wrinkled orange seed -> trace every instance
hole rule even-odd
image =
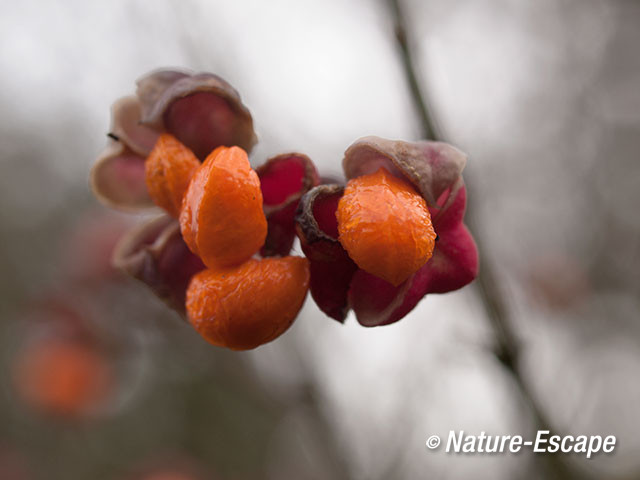
[[[219,270],[207,269],[193,276],[187,291],[186,308],[189,320],[196,330],[210,343],[235,350],[244,350],[251,349],[273,340],[286,331],[293,322],[304,302],[308,288],[310,275],[308,260],[302,257],[289,256],[280,258],[251,259],[237,267]]]
[[[358,177],[349,181],[336,211],[338,224],[339,240],[349,255],[360,268],[395,285],[402,283],[425,264],[433,254],[436,236],[425,200],[417,193],[409,183],[392,175],[382,167],[375,173]]]
[[[179,216],[183,197],[188,187],[191,178],[200,165],[200,163],[193,153],[173,136],[165,133],[160,136],[145,162],[145,180],[149,194],[153,202],[175,217]]]
[[[207,158],[193,176],[184,198],[180,218],[181,234],[189,247],[210,268],[220,268],[240,264],[255,254],[264,243],[267,233],[267,222],[263,210],[263,200],[258,176],[250,166],[246,152],[238,147],[218,147]]]

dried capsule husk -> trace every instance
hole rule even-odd
[[[338,237],[337,222],[335,215],[338,203],[344,192],[344,186],[337,184],[326,184],[317,186],[312,189],[301,198],[296,214],[295,218],[299,235],[306,244],[317,244],[322,247],[328,247],[334,245],[339,245]],[[330,260],[330,255],[325,259]]]
[[[120,241],[114,250],[113,261],[114,266],[147,285],[154,293],[172,308],[181,314],[185,313],[185,297],[188,284],[193,275],[204,269],[204,265],[198,256],[194,255],[188,248],[181,236],[178,222],[168,216],[161,216],[128,232]]]
[[[156,143],[159,133],[141,124],[142,112],[142,105],[139,99],[135,96],[128,96],[119,99],[112,105],[111,114],[111,120],[110,137],[115,137],[130,148],[134,152],[142,156],[147,156]]]
[[[256,169],[260,182],[263,199],[263,208],[268,224],[268,231],[265,243],[260,252],[262,256],[285,256],[289,254],[295,238],[295,223],[294,218],[301,197],[312,188],[320,183],[319,175],[312,161],[306,155],[299,153],[285,153],[271,158]]]
[[[193,151],[201,161],[218,146],[239,146],[249,153],[257,141],[250,112],[243,104],[237,91],[228,83],[216,75],[208,73],[201,73],[185,76],[174,74],[167,74],[164,78],[159,71],[153,75],[141,80],[140,91],[143,102],[143,114],[142,123],[158,131],[168,131]]]
[[[225,81],[216,75],[205,73],[195,74],[189,71],[166,70],[154,70],[137,81],[137,95],[119,99],[112,105],[112,121],[109,136],[112,140],[105,151],[100,155],[92,171],[91,184],[98,199],[109,206],[124,210],[139,210],[153,206],[145,187],[144,177],[140,175],[141,164],[152,149],[159,135],[164,132],[172,134],[196,154],[201,162],[217,146],[240,146],[249,151],[257,141],[250,112],[242,103],[238,92]]]
[[[165,90],[178,80],[193,75],[194,72],[184,70],[156,69],[139,78],[136,82],[137,87],[136,91],[136,95],[141,103],[142,107],[142,116],[148,117],[150,111]]]
[[[466,200],[466,191],[461,173],[467,157],[452,146],[438,142],[419,142],[413,143],[387,140],[376,137],[366,137],[357,141],[346,151],[343,166],[348,179],[372,173],[383,167],[396,176],[410,182],[425,199],[438,237],[432,256],[421,268],[404,282],[396,286],[358,268],[348,257],[338,240],[336,210],[342,191],[340,186],[318,186],[302,198],[297,219],[297,229],[304,250],[311,262],[311,289],[314,300],[324,312],[342,322],[349,309],[353,309],[359,323],[365,326],[379,326],[396,322],[408,314],[427,293],[444,293],[463,287],[476,277],[478,269],[478,257],[475,242],[463,222]]]
[[[412,183],[425,199],[429,207],[435,207],[442,194],[448,190],[453,198],[462,184],[462,171],[466,163],[467,157],[462,151],[446,143],[428,141],[410,142],[390,140],[368,135],[353,143],[345,152],[343,167],[347,179],[351,179],[359,176],[376,172],[381,166],[386,168],[391,173]]]
[[[106,148],[99,156],[91,171],[90,178],[91,189],[97,198],[103,203],[113,208],[126,211],[134,211],[144,208],[153,207],[153,203],[149,195],[145,181],[145,158],[132,150],[120,140],[111,140]]]
[[[335,214],[338,202],[344,191],[344,187],[340,185],[321,185],[314,188],[302,197],[296,215],[296,229],[303,251],[309,260],[311,273],[310,290],[312,297],[321,310],[332,318],[340,322],[344,321],[349,310],[348,297],[348,292],[352,277],[358,268],[338,241],[337,220]]]
[[[153,147],[159,135],[157,132],[140,124],[141,114],[141,105],[136,96],[128,96],[118,100],[112,105],[111,114],[110,140],[106,148],[99,156],[91,171],[90,180],[92,189],[97,198],[103,203],[111,207],[128,211],[151,207],[153,204],[148,194],[144,179],[144,160]]]

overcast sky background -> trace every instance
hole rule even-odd
[[[407,1],[420,72],[433,109],[449,140],[470,154],[467,170],[475,216],[520,332],[526,339],[525,359],[543,406],[563,429],[577,433],[617,434],[620,444],[614,458],[595,458],[588,468],[604,469],[612,479],[639,472],[640,441],[632,427],[639,425],[640,368],[638,284],[640,216],[637,212],[640,188],[640,65],[636,47],[640,38],[640,4],[622,1],[595,1]],[[134,91],[134,80],[151,69],[170,65],[217,73],[236,87],[252,113],[260,141],[251,158],[255,165],[282,151],[306,152],[324,174],[339,175],[343,151],[357,138],[368,135],[415,140],[420,134],[395,47],[386,3],[368,0],[338,1],[207,1],[51,2],[0,2],[0,68],[4,74],[0,91],[0,218],[4,237],[1,260],[5,279],[32,295],[47,284],[57,267],[50,251],[52,222],[73,204],[77,216],[87,198],[88,169],[104,144],[112,100]],[[491,333],[472,286],[459,292],[426,298],[407,318],[392,326],[366,330],[350,317],[344,326],[322,316],[310,299],[290,333],[248,355],[268,390],[287,392],[311,372],[321,392],[322,405],[337,432],[355,478],[373,478],[399,457],[398,478],[462,478],[514,479],[531,460],[527,455],[451,457],[424,449],[427,436],[457,430],[526,435],[532,427],[507,376],[489,352]],[[589,293],[569,309],[546,308],[531,297],[529,278],[542,278],[542,288],[569,271],[567,282],[584,282]],[[282,478],[288,467],[287,448],[304,449],[303,436],[280,434],[284,446],[274,446],[269,478]],[[294,417],[279,428],[301,429]],[[314,469],[312,448],[304,465]],[[141,301],[152,301],[140,286]]]

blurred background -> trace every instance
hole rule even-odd
[[[309,298],[295,325],[279,340],[247,353],[232,353],[208,345],[144,287],[109,269],[110,252],[117,238],[141,217],[115,213],[99,205],[88,190],[88,171],[105,143],[111,101],[134,91],[134,80],[150,69],[171,66],[218,73],[238,89],[253,115],[260,141],[251,158],[255,166],[276,153],[296,150],[309,154],[324,175],[339,175],[343,150],[357,138],[369,134],[409,140],[420,138],[419,123],[403,73],[388,4],[381,0],[168,1],[58,2],[1,0],[0,25],[0,253],[0,476],[1,480],[405,479],[640,478],[640,147],[640,3],[632,0],[403,0],[420,80],[446,138],[469,154],[465,178],[470,190],[469,220],[483,244],[483,260],[496,274],[496,288],[521,344],[521,372],[536,405],[555,429],[569,434],[617,435],[616,453],[587,460],[566,454],[561,468],[526,452],[516,455],[452,455],[426,450],[425,439],[450,432],[533,435],[538,426],[514,379],[493,354],[494,334],[476,285],[445,295],[428,295],[408,317],[392,326],[365,329],[350,316],[344,326],[322,315]]]

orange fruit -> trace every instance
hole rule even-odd
[[[286,331],[293,322],[304,302],[309,284],[309,265],[306,258],[289,256],[280,258],[251,259],[237,267],[220,270],[204,270],[193,277],[187,290],[186,307],[189,320],[196,330],[210,343],[235,350],[251,349],[273,340]]]
[[[267,223],[263,210],[263,199],[258,176],[250,166],[246,152],[239,147],[218,147],[206,159],[193,176],[184,198],[180,218],[181,233],[189,248],[210,268],[220,268],[240,264],[256,253],[264,243],[267,233]]]
[[[375,173],[358,177],[349,181],[339,202],[336,214],[338,225],[339,240],[353,261],[363,270],[387,281],[396,286],[402,283],[425,264],[433,254],[436,236],[425,200],[420,196],[408,182],[394,176],[382,167]]]
[[[90,348],[77,343],[55,340],[35,344],[27,347],[17,359],[15,376],[18,392],[25,401],[31,405],[51,413],[66,415],[75,415],[85,413],[104,399],[112,383],[112,372],[105,358]]]
[[[193,153],[173,136],[165,133],[160,136],[145,162],[145,180],[149,194],[153,202],[175,217],[179,216],[183,197],[188,187],[191,178],[200,165],[199,161]]]

